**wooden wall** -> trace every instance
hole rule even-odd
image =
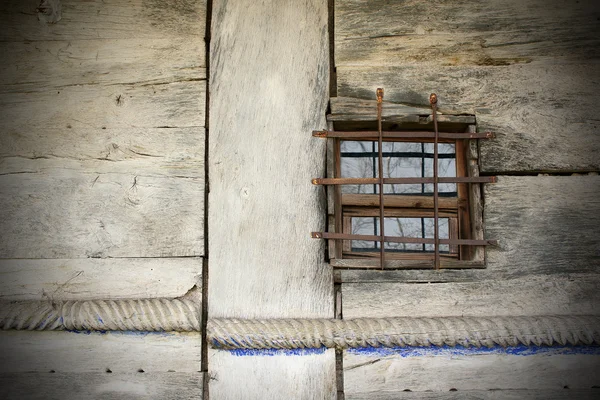
[[[206,77],[204,40],[206,13],[206,1],[89,1],[67,0],[46,2],[61,5],[62,18],[54,22],[38,12],[39,0],[7,0],[0,5],[0,176],[0,287],[1,300],[178,297],[200,284],[204,251],[204,122]],[[131,335],[30,332],[1,333],[3,398],[149,398],[197,398],[201,392],[200,334]]]
[[[385,99],[398,109],[427,107],[430,92],[438,93],[442,114],[474,114],[479,131],[493,130],[498,137],[480,143],[480,168],[483,174],[498,174],[498,183],[484,185],[484,221],[487,238],[497,239],[500,245],[488,249],[486,270],[409,271],[336,271],[336,278],[341,281],[343,318],[400,316],[523,315],[598,314],[600,279],[600,238],[600,178],[598,124],[594,116],[600,85],[599,77],[600,9],[593,1],[568,2],[531,0],[455,1],[336,0],[335,5],[335,61],[338,97],[332,104],[332,113],[340,118],[354,105],[360,114],[373,99],[376,87],[385,88]],[[579,366],[599,370],[600,356],[587,354],[567,355],[490,353],[480,354],[423,353],[419,354],[344,352],[344,378],[346,398],[429,398],[428,389],[450,398],[503,398],[519,392],[518,398],[562,398],[565,387],[583,390],[569,395],[592,398],[590,387],[600,385],[600,373],[583,374]],[[511,389],[501,396],[490,389]],[[458,388],[458,395],[447,392]]]

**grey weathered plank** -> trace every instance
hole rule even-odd
[[[200,333],[144,333],[136,332],[88,333],[33,331],[2,331],[0,337],[0,373],[20,373],[32,372],[47,373],[52,370],[61,373],[105,372],[108,368],[115,374],[137,373],[140,369],[147,373],[164,373],[172,371],[183,373],[194,373],[200,370],[201,344]]]
[[[329,73],[328,63],[327,2],[310,0],[291,2],[270,1],[251,5],[221,0],[213,2],[211,45],[209,169],[210,184],[209,203],[209,271],[208,304],[210,317],[267,318],[331,318],[334,312],[332,271],[324,263],[324,242],[310,238],[310,231],[325,229],[325,192],[311,184],[311,178],[323,176],[325,167],[325,141],[311,136],[312,129],[324,129]],[[209,355],[209,371],[217,377],[210,381],[210,399],[276,399],[288,397],[307,398],[335,398],[334,351],[306,356],[278,356],[254,355],[241,358],[220,350]]]
[[[487,237],[499,240],[499,245],[487,249],[487,265],[491,271],[502,271],[505,277],[515,277],[531,274],[552,274],[586,272],[597,273],[600,266],[600,238],[597,233],[600,225],[600,176],[551,176],[519,177],[499,176],[497,184],[485,184],[484,223]]]
[[[600,11],[595,1],[583,1],[568,3],[558,0],[531,0],[524,2],[517,0],[494,0],[483,2],[472,0],[459,2],[425,3],[417,1],[351,0],[338,0],[335,5],[336,21],[336,66],[364,66],[395,65],[400,53],[403,64],[427,65],[432,68],[442,65],[474,65],[487,66],[534,62],[547,59],[568,61],[593,59],[599,57],[600,31],[596,20]]]
[[[599,10],[593,1],[574,3],[536,1],[525,3],[515,0],[498,0],[482,3],[473,1],[437,3],[386,1],[367,2],[362,1],[337,1],[336,6],[336,62],[339,96],[373,99],[375,87],[385,87],[387,100],[401,104],[426,106],[429,93],[436,92],[440,99],[440,111],[447,113],[467,113],[476,115],[479,129],[496,131],[498,139],[481,142],[481,172],[536,171],[574,171],[597,170],[600,166],[596,155],[600,150],[594,114],[599,90],[597,79],[600,66],[596,61],[598,57],[599,28],[596,22]]]
[[[143,163],[152,160],[156,167],[154,173],[161,173],[160,170],[169,165],[185,174],[200,176],[204,163],[204,127],[166,128],[145,128],[121,127],[104,129],[85,126],[85,121],[67,123],[67,126],[43,129],[22,129],[16,126],[3,132],[0,136],[0,158],[16,157],[33,159],[40,158],[62,158],[86,161],[92,160],[105,161],[110,163],[123,161]]]
[[[62,19],[53,25],[38,20],[36,9],[39,5],[39,0],[10,0],[4,1],[0,8],[2,27],[0,31],[0,41],[19,41],[91,39],[119,39],[129,37],[156,39],[168,36],[193,38],[201,41],[204,35],[204,27],[206,8],[206,1],[149,1],[137,0],[125,2],[118,0],[62,0]]]
[[[118,85],[122,84],[155,85],[186,81],[200,80],[206,78],[204,42],[200,40],[175,40],[174,38],[140,39],[136,37],[121,39],[57,40],[26,42],[0,42],[0,54],[3,62],[0,66],[0,91],[4,92],[49,90],[53,87],[69,85]]]
[[[147,160],[110,162],[101,160],[80,161],[62,158],[33,160],[12,157],[3,159],[0,177],[0,201],[3,206],[0,210],[0,257],[7,258],[163,257],[184,256],[201,256],[203,252],[203,204],[204,182],[203,171],[177,168],[186,161],[158,164],[151,159]]]
[[[342,284],[343,318],[367,318],[409,316],[427,317],[444,316],[479,316],[496,315],[500,316],[573,315],[597,314],[597,306],[600,302],[600,277],[594,274],[567,274],[563,275],[532,275],[519,279],[498,279],[490,278],[472,282],[464,282],[420,284],[396,282],[367,282]]]
[[[431,92],[437,93],[440,100],[440,110],[445,113],[467,113],[476,115],[479,130],[485,131],[490,130],[496,133],[496,139],[481,141],[481,172],[598,170],[600,166],[596,155],[600,150],[594,114],[599,87],[595,78],[600,72],[600,63],[591,63],[584,64],[556,64],[548,65],[530,64],[501,67],[442,67],[433,69],[400,64],[396,67],[376,68],[360,68],[338,67],[338,95],[372,99],[376,87],[385,87],[387,101],[426,105]]]
[[[260,355],[260,351],[248,354],[237,354],[233,352],[209,349],[209,353],[210,397],[220,399],[282,399],[286,398],[307,399],[336,399],[335,349],[329,349],[312,353],[303,354],[302,350],[285,353]]]
[[[404,399],[427,400],[530,400],[561,400],[566,399],[589,400],[595,400],[598,396],[598,389],[582,389],[576,390],[570,389],[548,390],[519,390],[509,389],[507,390],[495,389],[493,390],[480,390],[437,392],[432,391],[414,392],[395,391],[391,392],[349,393],[345,393],[345,400],[389,400]]]
[[[325,227],[325,192],[311,184],[311,178],[324,175],[325,141],[311,136],[312,129],[324,128],[328,77],[327,10],[324,2],[308,1],[285,4],[276,3],[249,8],[239,4],[219,1],[214,3],[213,28],[213,44],[211,48],[211,72],[209,169],[211,190],[209,195],[210,261],[209,313],[214,317],[329,317],[333,315],[332,274],[324,265],[324,242],[310,238],[310,232]]]
[[[428,391],[422,392],[407,392],[403,391],[383,392],[355,393],[345,393],[345,400],[392,400],[401,399],[428,400],[533,400],[561,400],[566,399],[589,400],[594,400],[598,398],[598,389],[566,389],[548,390],[540,389],[536,390],[518,389],[493,389],[489,390],[468,390],[441,392]]]
[[[72,300],[101,299],[120,299],[166,297],[181,297],[196,285],[201,286],[201,258],[186,257],[184,258],[161,258],[87,259],[60,259],[38,260],[25,259],[11,260],[0,260],[0,299],[5,300],[45,300],[49,299]]]
[[[169,398],[198,398],[202,392],[202,376],[200,372],[201,342],[200,333],[179,334],[173,333],[155,333],[149,334],[128,332],[103,334],[99,333],[0,331],[0,393],[3,398],[78,398],[127,399],[150,398],[156,399]]]
[[[115,85],[47,87],[45,91],[35,92],[22,91],[0,94],[0,105],[3,117],[0,123],[0,131],[17,132],[22,135],[29,134],[32,129],[43,130],[50,128],[93,128],[97,129],[108,128],[204,127],[205,81],[193,81],[191,82],[177,82],[159,85]]]
[[[0,373],[0,397],[7,400],[67,400],[71,399],[134,400],[148,399],[197,400],[202,398],[203,388],[203,372],[182,373],[178,372],[136,373],[110,373],[102,372],[72,373],[50,373],[46,372],[30,373]]]
[[[421,392],[431,389],[436,394],[446,394],[445,398],[453,398],[450,389],[457,389],[456,395],[471,391],[499,390],[548,390],[561,391],[563,398],[567,398],[571,392],[562,388],[567,387],[573,390],[589,390],[599,382],[600,355],[596,354],[561,354],[560,351],[547,350],[539,352],[532,351],[528,354],[512,354],[501,351],[481,354],[459,354],[452,349],[446,349],[437,354],[428,354],[428,350],[423,350],[424,355],[389,354],[383,350],[380,354],[355,353],[351,351],[344,351],[344,371],[345,393],[348,398],[374,396],[374,398],[384,398],[383,394],[391,395],[406,389]],[[506,398],[496,394],[487,398]]]

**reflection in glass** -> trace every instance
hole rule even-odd
[[[386,236],[392,236],[418,238],[434,238],[434,218],[384,218]],[[352,234],[363,235],[380,235],[379,217],[355,217],[351,219],[352,229]],[[391,243],[385,242],[385,250],[392,252],[434,252],[434,244],[400,243]],[[381,242],[375,241],[368,241],[352,240],[352,251],[363,252],[378,251]],[[439,235],[440,239],[449,239],[449,233],[448,218],[439,218]],[[440,253],[449,253],[449,245],[440,245]]]
[[[384,142],[382,147],[383,155],[384,178],[418,177],[433,177],[433,167],[434,147],[433,143]],[[341,177],[374,178],[379,177],[378,164],[378,143],[371,141],[341,141]],[[455,144],[441,143],[438,146],[438,177],[456,177]],[[433,189],[433,184],[396,184],[384,186],[384,194],[407,194],[432,195]],[[372,185],[342,185],[342,193],[369,194],[378,194],[378,184]],[[456,184],[451,184],[439,184],[438,189],[441,196],[456,196]]]

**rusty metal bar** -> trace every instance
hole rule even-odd
[[[440,243],[439,234],[439,207],[438,202],[439,198],[438,187],[438,141],[437,110],[437,95],[433,92],[430,96],[430,102],[432,109],[432,115],[434,127],[434,149],[433,172],[434,180],[433,184],[434,210],[434,252],[435,256],[434,261],[434,269],[439,270],[440,268],[440,260],[439,247]]]
[[[367,184],[377,184],[381,180],[378,178],[316,178],[311,180],[314,185],[328,185]],[[493,183],[497,182],[497,178],[494,176],[479,176],[477,177],[438,177],[438,183]],[[383,184],[411,184],[434,183],[434,177],[409,177],[407,178],[383,178]]]
[[[383,195],[384,189],[383,166],[383,142],[382,119],[382,102],[384,93],[383,88],[378,88],[376,92],[377,100],[377,110],[378,132],[378,153],[379,197],[380,221],[380,261],[381,269],[384,269],[385,261],[385,245],[384,237],[385,239],[384,227],[385,223],[384,214],[384,199]]]
[[[373,235],[364,235],[324,232],[312,232],[310,237],[318,239],[347,240],[377,241],[381,240],[381,236]],[[453,239],[438,239],[440,244],[457,245],[488,246],[486,245],[497,245],[497,240]],[[427,244],[435,244],[435,238],[416,238],[406,237],[384,236],[384,241],[391,243],[404,243]]]
[[[354,139],[378,138],[378,131],[313,131],[312,137],[329,138]],[[431,139],[435,137],[435,132],[425,131],[382,131],[383,138],[404,138],[427,139]],[[438,132],[438,138],[443,139],[490,139],[495,137],[494,132],[468,133]]]

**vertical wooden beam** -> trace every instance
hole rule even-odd
[[[314,0],[287,2],[273,0],[249,4],[220,0],[214,0],[213,7],[210,64],[209,227],[209,318],[330,318],[334,311],[332,271],[325,263],[324,241],[311,239],[310,232],[324,230],[326,221],[324,191],[311,184],[311,178],[324,176],[325,141],[312,137],[312,130],[326,128],[325,116],[328,99],[329,66],[327,2]],[[335,398],[335,350],[286,353],[266,356],[262,353],[238,354],[213,349],[209,353],[210,399]]]

